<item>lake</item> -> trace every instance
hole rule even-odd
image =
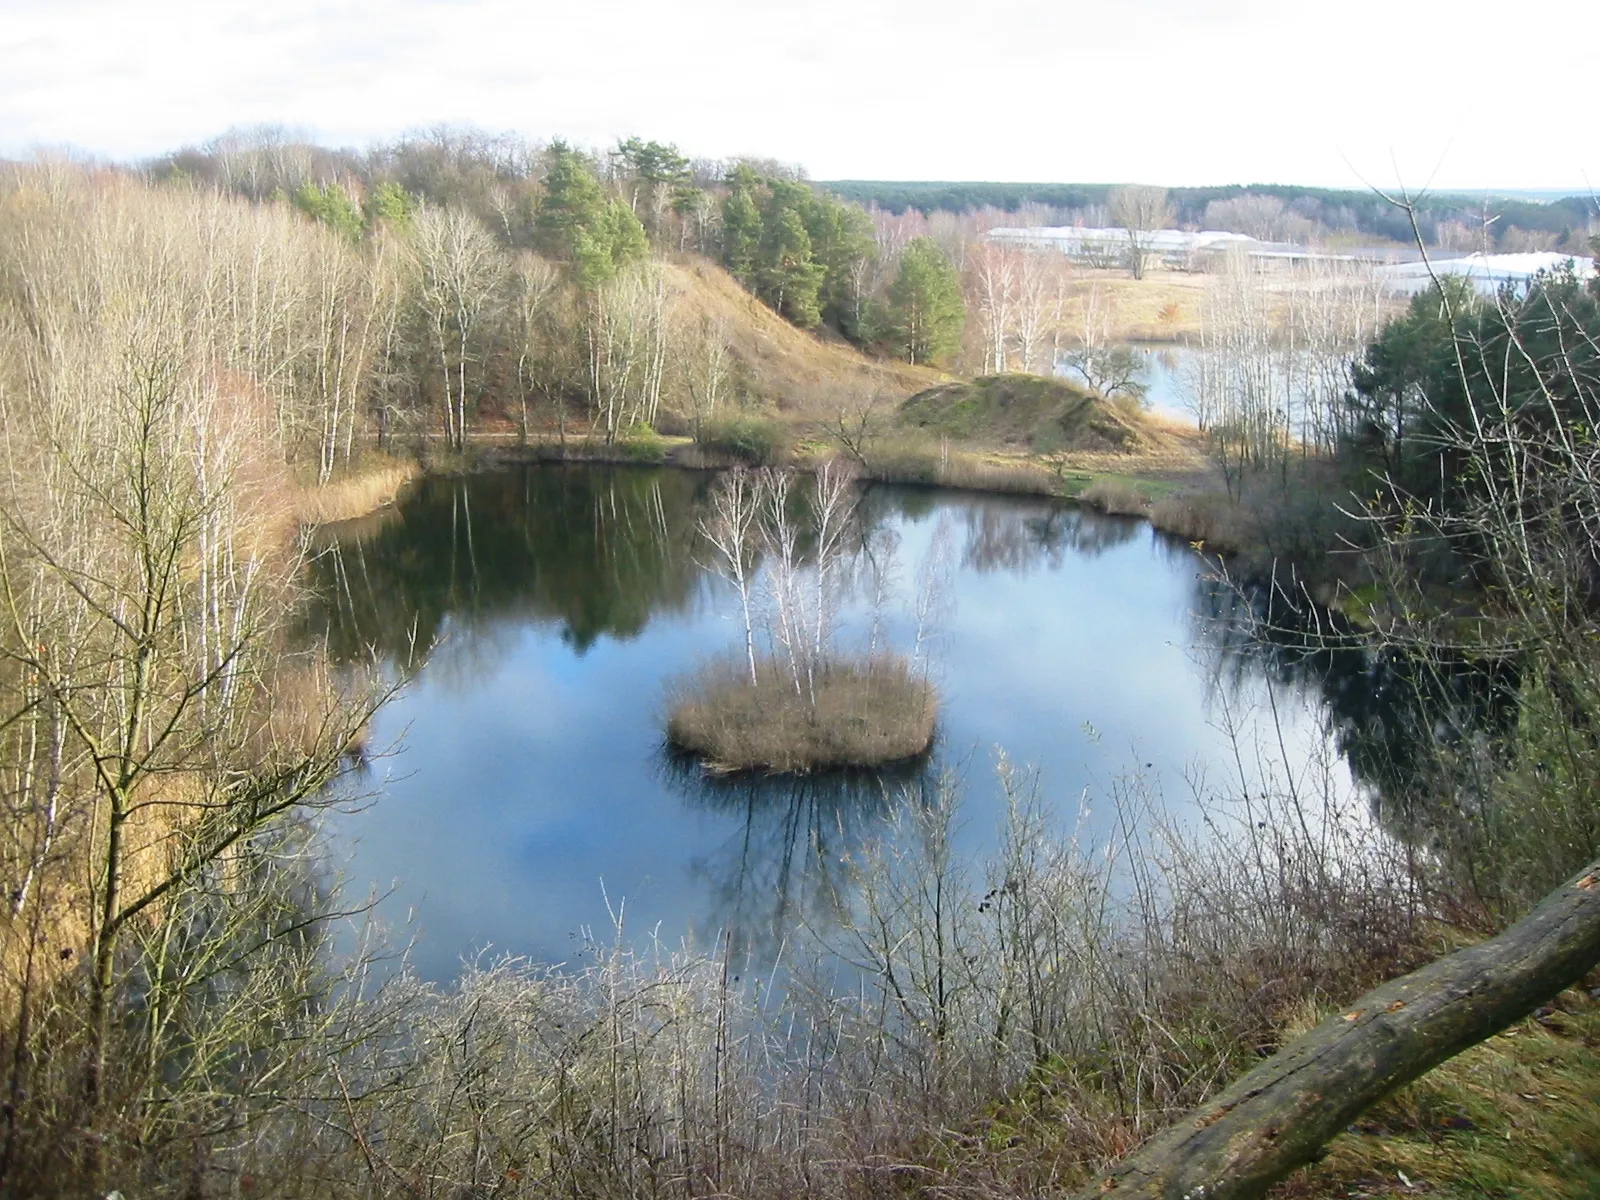
[[[370,806],[333,817],[328,832],[350,892],[383,896],[376,909],[396,937],[415,939],[414,962],[426,977],[448,980],[464,959],[487,951],[565,962],[591,937],[608,940],[619,914],[627,937],[731,939],[755,962],[771,962],[798,923],[824,929],[849,902],[838,864],[950,771],[961,789],[957,850],[979,856],[994,845],[1003,805],[993,768],[999,751],[1034,769],[1066,832],[1080,820],[1090,837],[1109,828],[1112,786],[1134,771],[1180,806],[1200,778],[1223,784],[1235,775],[1235,747],[1221,726],[1232,719],[1253,762],[1258,738],[1297,770],[1320,758],[1328,739],[1322,695],[1242,651],[1229,606],[1197,554],[1132,519],[1106,517],[1047,500],[874,486],[861,495],[854,558],[860,585],[845,598],[838,635],[848,645],[875,637],[907,650],[917,637],[919,596],[938,619],[920,622],[942,703],[933,757],[882,776],[712,779],[666,752],[660,728],[669,683],[707,656],[739,648],[743,637],[734,591],[708,569],[696,529],[715,476],[672,469],[540,465],[424,480],[396,509],[328,533],[313,569],[320,600],[309,629],[347,662],[374,652],[407,686],[377,720],[372,745],[398,749],[374,763]],[[1275,706],[1283,741],[1264,715]]]

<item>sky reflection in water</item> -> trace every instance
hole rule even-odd
[[[1106,827],[1112,782],[1139,769],[1179,802],[1197,773],[1223,781],[1234,755],[1217,723],[1222,705],[1247,718],[1265,698],[1265,676],[1248,658],[1230,657],[1194,610],[1213,603],[1199,558],[1135,521],[1097,516],[1038,500],[874,487],[861,504],[865,529],[898,539],[898,579],[887,623],[891,643],[908,646],[918,571],[943,523],[952,556],[947,608],[933,660],[943,702],[934,761],[897,778],[707,780],[663,751],[660,727],[667,682],[706,655],[735,648],[741,639],[732,592],[698,568],[694,525],[711,477],[669,470],[542,467],[426,482],[396,514],[339,532],[315,567],[326,608],[312,619],[340,657],[359,656],[369,644],[403,670],[411,637],[439,646],[378,724],[374,745],[403,739],[404,751],[377,764],[388,778],[371,808],[335,819],[330,833],[352,892],[392,889],[378,909],[395,934],[417,936],[415,963],[429,978],[451,978],[464,958],[487,949],[560,962],[574,956],[586,931],[609,941],[611,913],[624,911],[630,933],[710,944],[727,929],[756,960],[768,962],[797,918],[824,929],[846,896],[839,858],[883,830],[891,808],[947,768],[964,780],[958,850],[979,855],[994,844],[1002,807],[993,767],[997,750],[1037,769],[1066,829],[1087,797],[1089,832]],[[1302,763],[1323,740],[1316,696],[1278,686],[1290,758]],[[842,629],[845,639],[866,637],[867,604],[857,596]]]

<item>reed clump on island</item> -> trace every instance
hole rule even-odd
[[[938,696],[928,679],[899,654],[881,653],[869,657],[822,659],[808,677],[795,675],[788,663],[778,658],[757,659],[753,676],[746,662],[733,656],[711,660],[678,685],[670,699],[666,737],[675,748],[697,756],[708,769],[727,772],[754,770],[796,774],[829,769],[877,766],[926,754],[934,738]]]

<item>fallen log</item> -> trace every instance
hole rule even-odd
[[[1279,1051],[1169,1129],[1161,1132],[1079,1194],[1080,1200],[1242,1200],[1263,1195],[1269,1186],[1318,1156],[1322,1147],[1372,1104],[1446,1060],[1508,1027],[1600,965],[1600,865],[1599,861],[1546,898],[1522,920],[1491,939],[1452,954],[1375,989]]]

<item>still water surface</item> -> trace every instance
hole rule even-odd
[[[1200,616],[1218,608],[1201,560],[1138,521],[1098,516],[1047,501],[874,486],[861,500],[861,526],[879,558],[896,542],[883,634],[904,649],[915,636],[912,610],[935,560],[948,561],[931,661],[943,701],[933,761],[892,778],[708,780],[664,753],[660,729],[667,684],[706,655],[732,650],[743,640],[733,592],[703,569],[695,528],[713,477],[668,469],[536,466],[425,482],[394,512],[336,533],[315,568],[326,606],[315,618],[339,657],[360,658],[371,647],[410,683],[380,718],[373,744],[403,747],[377,764],[379,791],[370,808],[336,818],[331,831],[351,890],[387,893],[378,910],[395,934],[416,938],[415,962],[426,976],[445,980],[480,951],[567,961],[587,934],[609,939],[613,914],[623,910],[630,934],[709,943],[726,933],[758,961],[770,961],[798,920],[824,929],[845,903],[839,860],[879,832],[896,805],[945,769],[962,779],[959,850],[980,855],[994,843],[1002,806],[993,768],[997,751],[1034,768],[1068,829],[1085,799],[1090,834],[1109,822],[1112,784],[1137,770],[1179,804],[1199,775],[1223,783],[1235,759],[1221,718],[1242,719],[1249,737],[1264,732],[1268,679],[1252,657],[1229,652],[1229,630]],[[1324,738],[1321,703],[1312,692],[1279,683],[1272,690],[1293,768],[1314,757]],[[864,639],[871,621],[865,587],[848,604],[842,637]]]

